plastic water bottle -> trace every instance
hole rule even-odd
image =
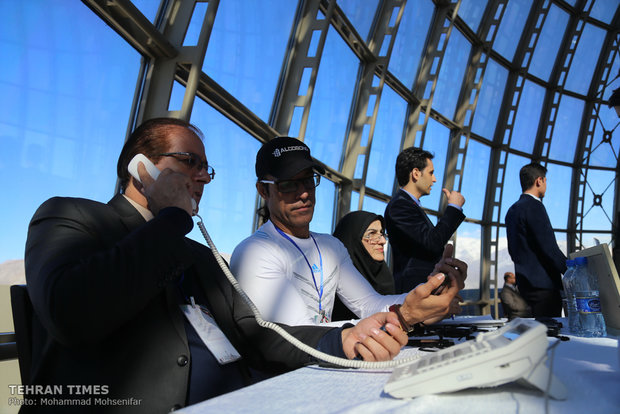
[[[589,271],[587,265],[587,258],[583,257],[579,257],[575,259],[576,268],[573,276],[575,297],[578,316],[578,328],[580,336],[591,337],[595,337],[606,336],[606,328],[600,304],[598,282],[596,276]]]
[[[576,305],[574,284],[575,270],[575,261],[571,259],[566,261],[567,269],[563,276],[562,281],[564,289],[564,293],[566,306],[565,310],[568,321],[569,332],[576,335],[580,335],[578,320],[578,315]]]

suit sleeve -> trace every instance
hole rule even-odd
[[[280,373],[295,369],[308,364],[315,363],[316,359],[305,352],[292,345],[278,333],[268,328],[261,327],[257,322],[250,308],[236,292],[234,298],[234,314],[237,325],[243,338],[243,342],[246,346],[244,356],[255,368],[271,372]],[[290,326],[283,324],[277,324],[291,335],[312,348],[327,351],[337,350],[341,353],[334,356],[345,357],[342,350],[341,329],[311,325]]]
[[[99,341],[112,333],[146,307],[149,301],[161,292],[167,284],[178,278],[184,267],[189,266],[192,257],[187,254],[184,242],[184,234],[190,230],[192,225],[190,216],[176,208],[165,209],[154,219],[130,233],[123,227],[118,227],[118,220],[109,206],[85,200],[69,199],[51,199],[40,207],[30,223],[25,254],[26,275],[29,293],[36,313],[45,327],[56,340],[68,346]]]
[[[432,256],[439,256],[443,251],[444,247],[465,217],[461,210],[449,205],[435,227],[431,224],[421,208],[413,205],[403,198],[394,201],[394,205],[388,206],[386,213],[386,224],[391,242],[397,245],[400,251],[412,257],[415,252],[419,253],[420,249]]]

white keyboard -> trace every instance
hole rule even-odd
[[[411,398],[423,395],[450,392],[472,387],[491,387],[514,381],[518,381],[541,390],[546,390],[550,374],[552,378],[548,393],[552,398],[561,399],[566,398],[566,390],[563,384],[550,372],[545,364],[548,342],[546,332],[546,326],[536,321],[516,318],[496,331],[479,334],[476,338],[433,353],[426,354],[416,361],[395,368],[384,388],[385,392],[396,398]]]

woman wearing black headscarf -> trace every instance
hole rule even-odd
[[[379,215],[364,211],[357,211],[346,214],[339,222],[333,234],[344,244],[348,251],[354,265],[357,269],[369,282],[378,293],[385,295],[394,294],[395,290],[393,276],[384,260],[384,252],[383,248],[386,243],[384,219]],[[336,296],[331,320],[340,320],[357,319],[356,315],[347,308]]]

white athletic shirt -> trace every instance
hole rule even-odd
[[[303,239],[287,235],[304,253],[309,263],[294,244],[278,232],[272,222],[268,221],[253,234],[240,243],[235,249],[231,258],[231,269],[243,289],[258,308],[265,320],[292,325],[304,325],[330,322],[335,295],[338,294],[343,303],[360,317],[364,318],[378,312],[387,311],[390,305],[403,303],[406,294],[398,295],[382,295],[376,292],[364,277],[355,268],[345,247],[338,239],[330,235],[311,232],[311,237]],[[327,317],[323,319],[319,311],[319,292],[321,285],[321,258],[323,267],[323,290],[321,298],[321,307]],[[316,287],[311,274],[310,265],[314,270],[314,276]]]

